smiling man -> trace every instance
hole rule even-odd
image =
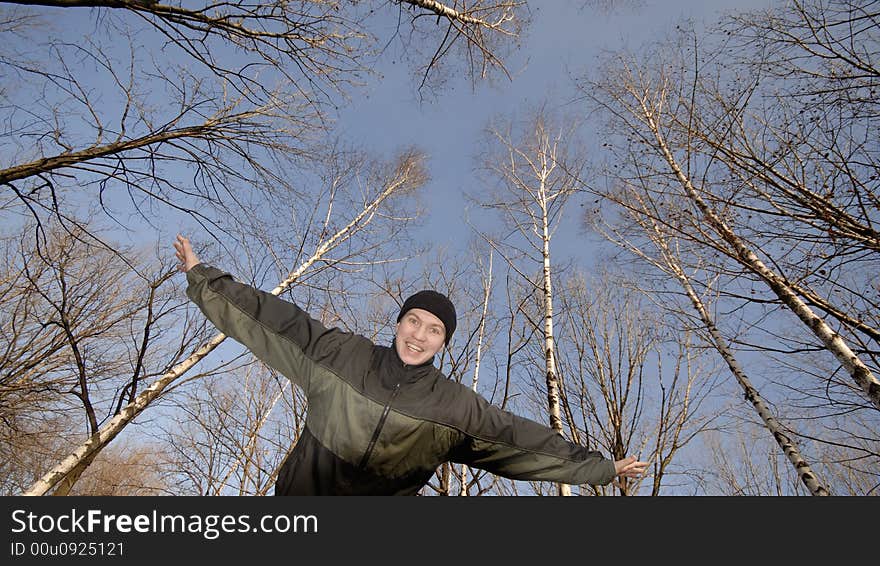
[[[453,305],[443,294],[430,290],[423,290],[411,296],[404,302],[397,320],[398,324],[395,340],[395,347],[402,361],[409,365],[422,365],[433,357],[449,340],[456,327],[456,313]]]
[[[188,277],[187,295],[220,331],[246,346],[252,353],[303,389],[308,400],[307,420],[300,437],[280,469],[275,487],[275,495],[415,495],[429,481],[437,467],[448,461],[474,466],[511,479],[602,485],[609,483],[616,477],[638,477],[648,465],[632,456],[615,462],[566,439],[548,427],[496,407],[470,389],[447,378],[433,363],[434,357],[450,340],[456,327],[456,309],[446,296],[433,290],[419,291],[405,300],[398,315],[393,347],[376,345],[365,337],[324,326],[294,304],[234,280],[230,274],[200,263],[187,238],[179,235],[174,244],[180,268]]]

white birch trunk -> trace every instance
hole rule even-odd
[[[544,181],[545,177],[541,181],[539,203],[541,207],[541,228],[543,267],[544,330],[545,338],[545,364],[550,426],[559,433],[563,434],[563,428],[560,407],[560,396],[558,375],[555,354],[555,345],[553,329],[553,295],[551,277],[550,248],[550,235],[546,193]],[[571,489],[568,484],[558,483],[558,492],[559,496],[571,496]],[[542,171],[546,174],[546,168]]]
[[[482,350],[482,346],[492,284],[493,255],[493,251],[490,247],[489,260],[489,270],[484,289],[483,305],[478,332],[474,371],[471,388],[475,393],[477,390]],[[459,474],[460,489],[459,496],[469,496],[467,487],[468,469],[468,465],[462,464]]]
[[[283,387],[275,395],[268,409],[258,420],[253,429],[248,435],[248,439],[246,445],[247,449],[251,451],[255,448],[259,436],[259,432],[267,421],[272,411],[277,404],[284,392]],[[221,491],[238,468],[243,465],[247,459],[247,453],[243,453],[229,468],[225,475],[215,488],[213,495],[217,496],[221,495]],[[273,475],[270,479],[272,482],[276,476]],[[246,495],[243,492],[238,495]]]
[[[836,358],[875,407],[880,408],[880,383],[870,370],[847,345],[840,336],[819,316],[814,313],[805,302],[800,299],[784,279],[768,268],[731,228],[727,226],[699,195],[675,159],[656,123],[653,110],[649,107],[644,97],[639,99],[643,114],[667,162],[690,198],[694,201],[709,224],[728,244],[732,246],[743,264],[763,279],[777,296],[813,333]]]
[[[651,238],[661,251],[665,264],[679,281],[710,335],[715,349],[719,352],[745,393],[745,398],[752,403],[759,416],[793,466],[801,481],[814,496],[828,496],[829,492],[819,481],[800,452],[795,442],[788,436],[780,423],[772,414],[760,394],[754,387],[715,324],[704,304],[692,286],[689,279],[677,262],[655,223],[652,221],[654,232]]]
[[[459,10],[452,8],[437,0],[401,0],[404,2],[425,9],[450,20],[459,22],[497,30],[512,17],[505,12],[497,22],[491,22],[475,17],[471,16]]]
[[[829,492],[819,481],[806,461],[801,454],[796,444],[785,432],[778,420],[774,417],[758,392],[753,386],[709,316],[704,306],[687,280],[683,278],[683,273],[679,278],[683,285],[688,296],[710,334],[714,345],[725,361],[744,391],[746,399],[752,403],[755,409],[783,452],[788,458],[802,482],[814,496],[828,496]]]

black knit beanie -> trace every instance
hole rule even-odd
[[[441,293],[431,290],[422,290],[412,295],[406,299],[397,318],[397,323],[401,320],[406,312],[414,308],[419,308],[427,311],[438,317],[444,325],[445,329],[445,343],[448,344],[456,327],[456,312],[453,304],[446,296]]]

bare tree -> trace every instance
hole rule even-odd
[[[479,383],[479,372],[483,355],[484,341],[486,337],[486,325],[491,294],[492,287],[493,267],[493,253],[490,248],[487,266],[480,265],[484,292],[482,309],[476,331],[476,343],[473,366],[473,375],[471,383],[471,387],[476,393]],[[458,476],[460,487],[459,496],[469,496],[468,471],[468,466],[462,464]]]
[[[738,236],[722,218],[718,211],[709,206],[696,190],[690,178],[686,175],[669,148],[655,118],[655,111],[661,110],[648,105],[648,100],[640,99],[641,108],[647,124],[669,165],[681,183],[688,196],[700,210],[708,224],[731,246],[739,260],[749,269],[761,277],[779,298],[819,339],[830,352],[835,356],[868,398],[876,407],[880,408],[880,383],[870,368],[864,364],[837,332],[830,327],[822,317],[818,316],[787,282],[785,278],[768,267],[742,238]]]
[[[727,255],[761,280],[772,292],[838,360],[864,394],[875,406],[880,407],[880,384],[872,371],[850,347],[841,335],[832,328],[797,292],[785,275],[772,268],[774,259],[771,246],[754,248],[749,241],[738,233],[733,222],[735,218],[727,210],[730,197],[712,193],[713,184],[695,179],[690,173],[690,164],[695,158],[692,143],[698,131],[703,138],[708,133],[693,116],[696,109],[691,103],[693,98],[672,82],[673,78],[662,73],[654,78],[637,71],[628,62],[622,62],[618,76],[604,85],[605,91],[613,102],[606,106],[610,111],[623,119],[634,136],[660,157],[667,168],[667,172],[678,182],[681,196],[687,198],[706,228],[713,232],[723,246]],[[724,114],[736,124],[742,112]],[[682,144],[682,161],[676,156],[679,140]],[[712,131],[729,130],[725,123],[719,124]],[[668,132],[677,137],[674,147],[670,141]],[[761,259],[758,253],[763,253],[768,260]],[[682,126],[681,130],[668,128]]]
[[[413,61],[416,73],[421,75],[418,90],[424,96],[426,88],[432,90],[445,82],[446,77],[439,63],[449,59],[449,53],[455,53],[454,61],[464,62],[473,86],[480,79],[490,78],[492,70],[497,70],[510,79],[510,74],[504,63],[505,54],[528,23],[525,0],[498,0],[444,3],[436,0],[396,0],[400,7],[400,19],[409,17],[411,33],[399,33],[407,57]],[[433,35],[440,37],[439,41],[425,42],[424,37]]]
[[[695,252],[681,264],[682,269],[709,270],[715,275],[691,280],[695,296],[711,285],[726,302],[713,307],[734,315],[742,329],[723,338],[729,347],[759,351],[774,365],[790,407],[809,411],[778,440],[795,466],[791,448],[796,436],[810,442],[843,444],[855,450],[856,438],[876,438],[869,423],[878,406],[876,288],[869,274],[877,271],[875,198],[871,179],[877,172],[876,139],[870,90],[877,81],[869,63],[877,56],[877,19],[872,8],[847,2],[795,2],[773,12],[744,14],[724,22],[718,33],[700,38],[689,28],[662,46],[646,47],[641,57],[623,55],[610,59],[603,79],[582,83],[584,95],[609,119],[604,146],[612,157],[608,167],[610,183],[636,189],[643,201],[617,200],[627,216],[639,217],[662,232],[664,240],[684,243]],[[828,420],[822,434],[808,434],[809,419]],[[800,477],[814,494],[822,491],[819,485]],[[819,351],[833,354],[834,363],[822,363]],[[819,461],[820,472],[829,482],[833,474]],[[787,322],[793,313],[803,325],[793,327]],[[620,187],[596,191],[613,195]]]
[[[11,213],[30,214],[37,226],[36,241],[46,241],[41,227],[50,219],[69,230],[85,228],[82,218],[99,210],[118,226],[133,230],[140,225],[153,223],[163,214],[183,214],[215,231],[246,222],[255,201],[266,207],[278,199],[293,198],[298,194],[283,170],[305,154],[306,138],[320,126],[312,106],[281,88],[258,104],[179,68],[142,63],[133,39],[120,33],[109,50],[97,43],[81,45],[52,44],[46,69],[24,60],[0,61],[23,85],[4,96],[10,126],[0,140],[8,157],[0,169],[4,208]],[[108,86],[96,92],[88,79],[104,81]],[[128,39],[130,52],[119,54]],[[33,91],[42,92],[35,104]],[[83,64],[94,68],[85,74]]]
[[[120,12],[145,25],[166,42],[219,77],[232,83],[241,94],[267,94],[261,77],[268,70],[278,74],[295,86],[300,94],[313,100],[316,92],[326,96],[344,91],[346,86],[368,70],[362,60],[369,55],[376,40],[368,25],[368,15],[385,10],[385,2],[366,2],[366,9],[336,0],[299,0],[291,2],[274,1],[246,3],[239,0],[193,8],[178,4],[130,0],[3,0],[9,3],[70,9],[77,8]],[[465,5],[457,1],[450,4],[436,0],[394,0],[400,7],[399,19],[410,18],[411,30],[404,50],[435,45],[426,63],[419,63],[422,88],[451,51],[464,64],[473,81],[486,77],[490,69],[499,68],[506,74],[500,50],[517,37],[526,20],[525,2],[520,0],[479,0]],[[218,56],[219,50],[227,45],[243,51],[251,61],[247,65],[235,66],[229,64],[233,59]],[[435,21],[430,25],[421,25],[420,21],[429,18]],[[109,25],[123,27],[114,21]]]
[[[603,224],[600,216],[594,217],[597,227],[605,237],[631,252],[642,260],[674,278],[681,286],[700,321],[699,328],[708,334],[707,339],[718,352],[743,390],[745,399],[751,402],[762,421],[778,444],[780,449],[789,459],[797,475],[813,495],[829,495],[828,490],[820,482],[803,456],[795,441],[772,413],[768,405],[746,374],[735,353],[717,326],[706,303],[697,292],[691,278],[684,269],[672,242],[663,232],[651,211],[657,209],[656,205],[646,203],[642,195],[633,187],[606,196],[624,210],[623,222],[629,229],[619,229]],[[624,233],[633,231],[633,227],[638,227],[656,251],[656,257],[646,252]]]
[[[176,479],[183,492],[201,495],[266,495],[271,489],[289,447],[299,436],[306,407],[301,405],[294,407],[286,397],[293,392],[284,377],[275,375],[260,363],[250,363],[239,371],[234,372],[231,379],[203,381],[203,387],[190,390],[178,397],[171,427],[163,427],[162,442],[167,443],[166,458],[159,467],[168,482]]]
[[[172,486],[161,477],[160,468],[159,452],[154,446],[144,445],[132,446],[121,444],[104,452],[89,466],[70,493],[76,496],[149,496],[169,494],[173,491]]]
[[[134,267],[115,260],[117,256],[61,230],[53,230],[47,246],[34,247],[24,227],[15,256],[7,256],[5,280],[10,283],[0,300],[0,334],[3,338],[3,352],[0,363],[3,379],[0,389],[0,404],[4,425],[4,452],[11,453],[19,449],[19,442],[29,445],[28,436],[43,434],[56,435],[69,445],[78,442],[77,435],[91,436],[123,405],[135,396],[140,386],[173,362],[204,333],[204,327],[192,326],[181,332],[168,332],[166,325],[183,321],[182,299],[167,284],[171,270],[166,266],[151,264],[145,257]],[[46,410],[57,414],[46,429],[36,425]],[[58,494],[66,494],[86,466],[78,468]],[[137,254],[126,250],[125,255],[134,258]]]
[[[654,463],[652,495],[659,495],[665,475],[674,466],[673,460],[677,453],[703,431],[710,419],[700,414],[712,381],[696,360],[698,354],[684,335],[667,331],[661,318],[648,306],[642,290],[620,278],[607,274],[590,280],[580,276],[570,277],[561,298],[564,315],[560,340],[562,346],[561,367],[565,377],[564,405],[570,421],[577,423],[577,437],[581,444],[603,447],[617,461],[632,453],[641,454],[642,459]],[[639,482],[617,481],[615,485],[620,495],[634,494],[640,490]],[[588,493],[608,493],[609,488],[589,487]],[[671,333],[673,340],[665,339]]]
[[[499,188],[490,200],[483,199],[482,206],[498,211],[510,230],[509,235],[494,246],[503,258],[515,267],[540,298],[542,351],[550,426],[562,435],[564,430],[560,406],[560,387],[556,357],[557,353],[554,332],[554,314],[553,267],[551,263],[551,240],[567,201],[577,189],[577,176],[580,166],[578,157],[568,150],[570,131],[553,125],[546,115],[538,114],[521,135],[513,132],[511,127],[490,127],[490,135],[495,149],[486,157],[485,168]],[[570,486],[559,483],[559,495],[571,495]],[[540,275],[536,277],[532,275],[535,267],[540,267]]]
[[[252,212],[304,194],[289,168],[308,156],[315,134],[329,127],[324,110],[346,96],[349,87],[370,69],[377,39],[371,30],[379,14],[388,15],[386,2],[377,10],[369,3],[345,3],[335,0],[301,0],[293,2],[223,3],[194,8],[182,5],[134,1],[26,1],[7,3],[6,37],[30,42],[27,33],[45,35],[35,21],[51,7],[66,11],[93,10],[95,33],[86,39],[61,34],[45,43],[42,57],[13,45],[0,53],[0,67],[15,86],[2,91],[7,127],[0,143],[8,157],[0,165],[0,185],[7,191],[0,201],[0,210],[14,204],[34,217],[38,230],[50,215],[64,225],[83,227],[79,214],[100,202],[100,209],[121,226],[131,228],[132,213],[150,228],[159,215],[182,213],[214,231],[236,232],[236,225],[252,225]],[[447,58],[451,47],[462,45],[469,56],[463,63],[473,69],[478,53],[491,66],[502,65],[490,46],[498,35],[501,45],[515,39],[524,5],[516,2],[478,2],[469,7],[416,1],[398,3],[413,19],[412,41],[419,46],[439,42],[438,50],[424,68],[425,76]],[[439,33],[435,26],[416,25],[425,14],[444,19],[455,29]],[[140,41],[165,43],[164,52],[149,53]]]
[[[486,340],[482,347],[479,373],[484,376],[477,384],[485,398],[505,409],[514,410],[523,415],[537,415],[531,418],[541,421],[546,410],[543,401],[530,404],[522,402],[526,396],[521,388],[534,389],[534,383],[527,376],[542,375],[543,355],[537,356],[542,360],[539,364],[530,354],[529,347],[539,342],[540,327],[522,313],[534,311],[527,306],[534,300],[533,289],[521,284],[521,278],[515,267],[504,261],[500,270],[504,277],[499,276],[493,285],[495,289],[493,304],[487,312],[486,325],[484,329]],[[538,493],[542,485],[511,480],[479,470],[470,469],[474,476],[467,483],[467,495],[482,495],[488,493],[503,495],[519,495],[521,485]],[[485,240],[491,250],[495,250],[492,240]],[[478,305],[484,299],[480,298],[473,302]],[[470,357],[477,359],[474,351]],[[491,380],[485,378],[488,373]]]
[[[726,140],[713,135],[706,138],[707,145],[718,152],[745,189],[744,194],[773,237],[787,237],[797,242],[790,257],[777,258],[778,268],[785,273],[800,296],[839,324],[847,339],[854,343],[856,353],[877,364],[876,350],[880,340],[877,296],[871,280],[857,277],[857,273],[875,270],[880,234],[876,228],[878,198],[873,185],[879,165],[875,129],[870,125],[879,117],[876,93],[880,79],[877,62],[880,39],[880,14],[876,6],[844,1],[820,2],[790,2],[774,13],[743,14],[723,22],[723,30],[731,36],[730,44],[744,54],[761,53],[738,63],[761,81],[755,88],[758,97],[772,91],[773,106],[758,108],[751,103],[738,121],[732,122]]]
[[[359,58],[364,52],[369,37],[359,29],[357,18],[340,9],[339,2],[329,1],[262,2],[246,3],[239,0],[195,8],[158,2],[90,0],[19,0],[10,3],[67,9],[90,9],[99,13],[99,24],[111,32],[126,28],[126,20],[146,26],[166,43],[222,79],[228,81],[242,94],[252,95],[269,94],[259,77],[265,75],[267,69],[279,74],[295,86],[299,92],[307,97],[314,97],[314,91],[329,87],[338,88],[340,83],[351,80],[351,73],[360,67]],[[248,64],[235,65],[236,58],[220,57],[220,52],[228,46],[246,53]]]
[[[714,491],[726,496],[755,496],[788,495],[798,490],[799,484],[789,486],[787,480],[777,463],[778,451],[768,447],[766,437],[763,432],[745,423],[726,434],[725,441],[718,437],[710,437],[706,450],[711,454],[712,477],[718,478],[710,482],[710,493]]]

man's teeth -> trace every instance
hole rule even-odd
[[[411,344],[407,344],[407,347],[411,350],[415,352],[421,353],[423,350]]]

